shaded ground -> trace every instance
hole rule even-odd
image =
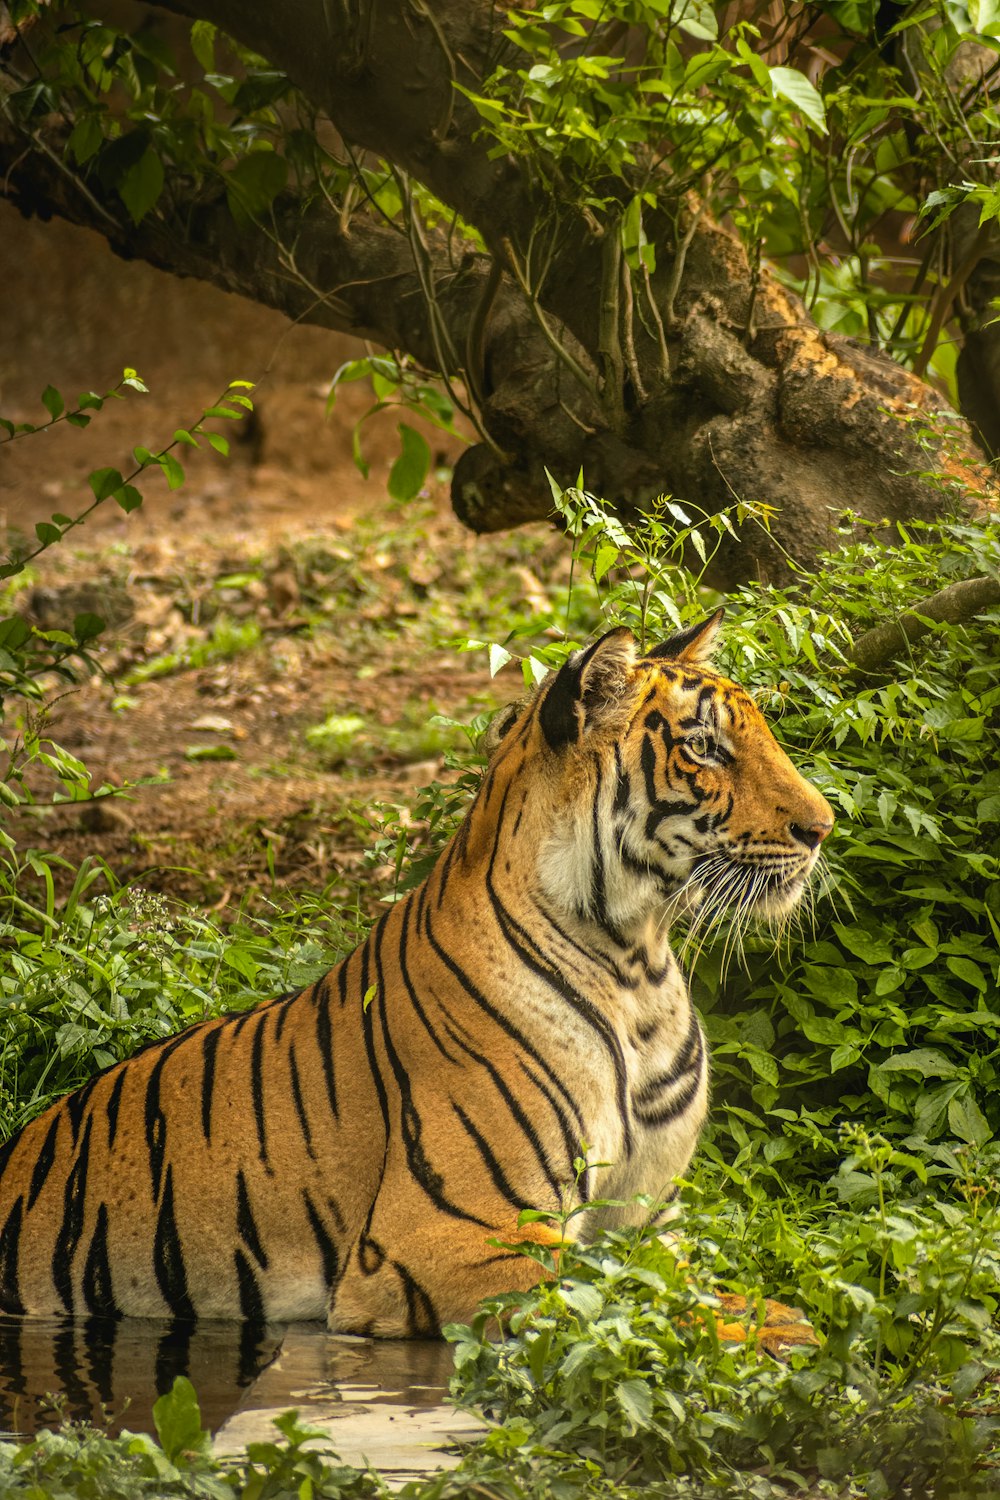
[[[142,266],[118,265],[98,241],[60,225],[26,226],[7,212],[0,223],[0,270],[20,319],[0,349],[0,412],[14,420],[45,420],[38,394],[51,381],[71,399],[79,389],[107,389],[127,363],[140,371],[152,393],[108,404],[85,432],[62,427],[0,448],[0,551],[17,545],[56,510],[74,515],[90,501],[85,475],[100,464],[126,468],[132,446],[158,448],[214,400],[230,378],[259,379],[258,416],[228,460],[184,450],[187,485],[171,493],[159,475],[144,482],[144,506],[128,517],[109,503],[16,582],[16,606],[46,629],[68,627],[77,613],[90,610],[109,620],[96,655],[100,671],[73,691],[53,691],[43,730],[87,765],[95,786],[158,778],[123,798],[19,815],[10,826],[22,842],[54,848],[75,866],[87,853],[103,856],[119,877],[221,907],[238,902],[249,884],[323,884],[356,865],[380,818],[377,803],[412,804],[416,788],[444,775],[443,754],[463,737],[430,721],[438,713],[465,720],[517,691],[518,682],[491,685],[484,656],[461,654],[446,642],[476,633],[500,600],[514,615],[534,612],[548,602],[531,564],[537,553],[558,564],[566,545],[543,530],[509,540],[473,538],[455,523],[446,500],[447,467],[458,446],[432,433],[438,468],[421,501],[402,514],[386,502],[385,479],[398,450],[395,413],[383,413],[364,438],[373,473],[366,484],[351,461],[351,428],[369,400],[360,384],[346,387],[328,422],[322,417],[329,376],[360,347],[312,329],[290,329],[276,316],[200,285],[179,283]],[[38,266],[48,263],[47,297],[37,297]]]

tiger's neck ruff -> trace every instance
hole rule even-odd
[[[0,1306],[10,1312],[199,1317],[293,1318],[326,1316],[336,1330],[393,1336],[434,1334],[444,1322],[470,1317],[481,1297],[533,1280],[532,1263],[503,1246],[520,1237],[518,1211],[645,1194],[661,1198],[689,1163],[706,1110],[707,1064],[702,1034],[668,938],[675,917],[733,909],[779,915],[797,901],[833,818],[826,801],[795,772],[747,694],[705,665],[721,613],[640,658],[630,632],[618,630],[569,660],[530,700],[494,720],[489,768],[470,812],[424,885],[385,914],[359,949],[315,986],[236,1016],[206,1021],[104,1073],[30,1124],[0,1154]],[[575,1234],[643,1214],[634,1205],[575,1216]]]

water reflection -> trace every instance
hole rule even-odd
[[[169,1320],[102,1320],[22,1319],[0,1314],[0,1437],[31,1436],[43,1427],[57,1426],[62,1416],[107,1426],[113,1434],[125,1426],[137,1431],[153,1431],[152,1408],[159,1395],[170,1389],[177,1374],[189,1377],[199,1395],[204,1425],[215,1431],[238,1406],[251,1384],[279,1352],[284,1327],[202,1321],[195,1325]]]
[[[110,1430],[154,1431],[152,1406],[180,1373],[190,1378],[198,1394],[204,1425],[214,1433],[217,1454],[240,1454],[251,1441],[274,1439],[273,1417],[291,1408],[298,1408],[309,1425],[326,1433],[331,1447],[349,1464],[373,1463],[395,1484],[458,1460],[442,1450],[478,1434],[479,1422],[445,1404],[453,1354],[444,1342],[374,1340],[331,1335],[321,1323],[259,1326],[229,1322],[186,1324],[135,1319],[78,1321],[0,1318],[0,1437],[29,1436],[43,1427],[57,1426],[62,1416],[91,1421]]]

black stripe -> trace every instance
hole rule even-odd
[[[193,1324],[189,1321],[171,1323],[158,1342],[154,1378],[157,1392],[162,1395],[171,1391],[177,1376],[190,1377],[191,1345],[194,1329]]]
[[[9,1137],[0,1147],[0,1177],[1,1179],[12,1154],[23,1131],[19,1130]]]
[[[489,1145],[472,1121],[459,1104],[452,1100],[452,1110],[475,1145],[484,1164],[495,1186],[505,1200],[519,1212],[526,1207],[523,1196],[516,1194]]]
[[[394,1260],[392,1264],[402,1282],[407,1305],[407,1323],[409,1337],[430,1338],[437,1337],[440,1332],[440,1322],[432,1301],[429,1295],[426,1291],[400,1262]]]
[[[637,1117],[646,1128],[655,1128],[668,1124],[680,1117],[690,1106],[698,1094],[702,1080],[701,1069],[693,1074],[685,1087],[674,1097],[672,1101],[656,1111],[637,1112]]]
[[[624,768],[622,755],[620,746],[616,743],[613,748],[616,770],[616,787],[613,805],[613,813],[618,814],[624,813],[628,809],[630,802],[631,780],[629,772]]]
[[[77,1156],[66,1182],[63,1217],[53,1250],[52,1267],[53,1283],[67,1313],[73,1314],[72,1263],[83,1231],[85,1211],[86,1188],[93,1119],[92,1113],[87,1118]]]
[[[86,1373],[92,1385],[93,1391],[106,1408],[112,1408],[115,1401],[115,1393],[113,1376],[115,1348],[118,1336],[116,1319],[97,1316],[87,1318],[82,1330],[82,1341],[86,1366]]]
[[[171,1313],[176,1318],[193,1320],[196,1315],[188,1291],[183,1253],[174,1212],[172,1166],[167,1164],[154,1240],[153,1253],[154,1269],[159,1290]]]
[[[193,1323],[170,1323],[156,1347],[156,1370],[153,1377],[157,1392],[163,1396],[173,1389],[178,1376],[183,1376],[190,1380],[190,1345],[195,1334]]]
[[[638,976],[627,973],[610,954],[601,953],[593,948],[587,948],[570,935],[543,902],[539,898],[536,902],[537,909],[553,932],[574,952],[586,961],[588,965],[601,968],[620,987],[626,989],[634,989],[638,987]],[[613,940],[621,947],[627,947],[626,941],[620,934]]]
[[[581,1135],[573,1133],[569,1120],[557,1097],[544,1081],[523,1060],[519,1059],[520,1068],[548,1102],[558,1120],[567,1156],[567,1167],[570,1181],[575,1177],[574,1161],[583,1153],[583,1141]],[[589,1197],[588,1176],[580,1181],[581,1201],[586,1202]],[[574,1109],[576,1116],[580,1119],[580,1110]]]
[[[289,1046],[289,1063],[291,1084],[293,1100],[308,1154],[315,1161],[316,1156],[312,1143],[311,1131],[303,1099],[294,1043]]]
[[[231,1032],[231,1039],[235,1040],[246,1025],[252,1020],[256,1019],[259,1014],[259,1007],[251,1005],[248,1009],[240,1013],[233,1019],[228,1022]]]
[[[386,911],[366,940],[361,951],[361,969],[360,1002],[362,1009],[362,1025],[365,1047],[382,1117],[385,1137],[389,1138],[390,1124],[388,1094],[378,1064],[374,1043],[373,1012],[375,1005],[380,1003],[378,999],[366,1007],[363,1003],[363,997],[367,994],[370,971],[370,954],[374,939],[381,930],[388,916]]]
[[[205,1141],[210,1144],[211,1138],[211,1118],[218,1049],[222,1030],[221,1026],[216,1026],[206,1033],[202,1045],[203,1067],[201,1098],[201,1111],[202,1129]]]
[[[453,1064],[457,1061],[444,1045],[429,1020],[411,979],[407,962],[408,932],[413,906],[412,897],[407,899],[402,916],[398,955],[401,975],[409,998],[418,1016],[429,1036],[445,1059]]]
[[[118,1075],[111,1090],[106,1106],[106,1114],[108,1126],[108,1146],[109,1150],[113,1147],[117,1130],[121,1098],[126,1076],[126,1066],[121,1063]]]
[[[336,971],[337,979],[338,993],[341,1007],[345,1006],[348,996],[348,965],[349,961],[346,958],[338,967]],[[326,975],[327,981],[329,981],[330,975]]]
[[[95,1076],[67,1097],[64,1101],[65,1110],[70,1120],[73,1146],[77,1145],[82,1121],[86,1106],[97,1080]]]
[[[248,1193],[244,1174],[241,1168],[237,1173],[237,1232],[261,1268],[266,1270],[268,1265],[268,1257],[261,1244]]]
[[[269,1175],[273,1171],[268,1161],[263,1069],[263,1047],[265,1030],[268,1017],[266,1012],[258,1017],[252,1043],[251,1058],[251,1093],[260,1160],[267,1168]]]
[[[385,1263],[386,1253],[384,1249],[369,1233],[372,1211],[370,1211],[368,1223],[359,1238],[358,1249],[358,1263],[363,1274],[368,1277],[377,1273]]]
[[[23,1195],[17,1198],[8,1216],[0,1237],[0,1310],[6,1313],[18,1315],[24,1314],[25,1308],[20,1295],[19,1278],[19,1248],[21,1232],[23,1201]]]
[[[254,1270],[240,1248],[234,1250],[234,1260],[238,1283],[240,1307],[242,1317],[254,1323],[264,1322],[264,1308],[260,1289]]]
[[[478,796],[470,808],[460,828],[436,866],[434,872],[437,879],[437,890],[436,903],[438,910],[442,907],[445,897],[452,864],[459,853],[463,852],[468,840],[468,827],[478,804]],[[460,838],[464,831],[464,838]]]
[[[574,1115],[581,1135],[585,1133],[583,1115],[565,1084],[552,1067],[517,1027],[492,1004],[461,967],[439,943],[432,930],[430,909],[427,908],[425,920],[425,934],[435,953],[459,983],[466,995],[478,1005],[537,1065],[548,1077],[557,1090],[561,1093]],[[575,1137],[572,1149],[574,1155],[579,1144],[579,1137]]]
[[[654,1077],[633,1095],[633,1103],[638,1107],[649,1105],[666,1089],[676,1084],[685,1073],[696,1067],[700,1070],[703,1049],[701,1029],[697,1015],[692,1006],[687,1032],[679,1050],[669,1068]]]
[[[167,1123],[166,1117],[160,1105],[160,1086],[163,1069],[171,1054],[185,1038],[186,1033],[163,1045],[147,1084],[144,1109],[145,1133],[148,1150],[153,1199],[155,1204],[159,1199],[166,1145]]]
[[[56,1156],[56,1143],[60,1122],[60,1113],[57,1111],[47,1132],[33,1169],[29,1190],[27,1205],[28,1212],[32,1209],[48,1177]]]
[[[505,907],[496,890],[493,875],[501,837],[503,806],[501,812],[485,879],[486,889],[498,923],[506,940],[523,965],[534,973],[554,992],[567,1002],[572,1008],[593,1030],[604,1044],[614,1069],[618,1109],[623,1133],[623,1149],[626,1157],[631,1155],[633,1145],[628,1093],[628,1074],[620,1042],[613,1025],[591,1002],[574,990],[537,950],[535,940]],[[527,944],[535,945],[537,956],[529,951]]]
[[[321,1255],[324,1281],[326,1286],[332,1290],[338,1280],[339,1266],[339,1253],[335,1242],[329,1233],[307,1190],[303,1189],[303,1198],[310,1225]]]
[[[422,1121],[414,1103],[408,1074],[393,1044],[389,1030],[385,1003],[381,1000],[378,1007],[384,1045],[398,1088],[400,1099],[400,1127],[409,1169],[415,1180],[439,1210],[455,1218],[489,1229],[493,1227],[486,1221],[461,1209],[444,1194],[444,1178],[430,1163],[422,1142]],[[375,930],[374,954],[379,995],[384,997],[385,989],[381,953],[384,919]]]
[[[289,995],[278,998],[274,1003],[278,1014],[278,1018],[275,1029],[275,1040],[280,1041],[293,1002],[299,998],[301,992],[297,991]]]
[[[335,1075],[335,1066],[333,1046],[332,1023],[330,1011],[330,988],[326,978],[321,983],[320,991],[317,997],[316,1028],[318,1047],[322,1064],[325,1084],[332,1114],[335,1120],[339,1119],[339,1115]]]
[[[533,1124],[521,1106],[499,1070],[487,1057],[476,1050],[458,1034],[452,1026],[447,1027],[449,1034],[458,1046],[479,1065],[486,1069],[499,1093],[530,1144],[540,1167],[553,1193],[558,1207],[561,1196],[561,1182],[555,1176],[540,1138]],[[572,1150],[569,1159],[571,1165],[573,1158]]]
[[[77,1345],[77,1332],[74,1324],[63,1321],[53,1336],[52,1344],[54,1383],[62,1398],[61,1405],[66,1416],[81,1421],[91,1421],[93,1414],[91,1394],[81,1376],[81,1362]]]
[[[98,1209],[96,1223],[85,1262],[82,1284],[83,1295],[88,1312],[94,1316],[109,1317],[119,1317],[121,1312],[114,1301],[108,1243],[108,1212],[106,1203],[102,1201]]]

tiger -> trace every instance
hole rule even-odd
[[[88,1318],[324,1320],[333,1332],[380,1337],[437,1337],[445,1324],[470,1321],[483,1299],[537,1285],[540,1268],[518,1245],[545,1235],[591,1241],[603,1230],[644,1221],[643,1199],[663,1202],[692,1159],[708,1108],[709,1067],[705,1038],[670,937],[677,923],[697,912],[743,912],[779,919],[798,903],[834,820],[829,803],[791,764],[749,693],[711,667],[722,609],[645,651],[625,626],[572,654],[523,701],[499,712],[487,733],[487,767],[467,813],[423,884],[382,913],[359,948],[312,986],[236,1013],[204,1019],[100,1073],[23,1127],[0,1151],[0,1309],[12,1314]],[[521,1220],[526,1208],[563,1216],[549,1227]]]

